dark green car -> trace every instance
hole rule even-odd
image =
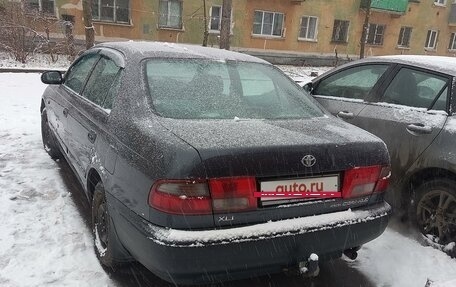
[[[43,72],[42,81],[49,85],[42,97],[41,108],[43,145],[52,158],[64,158],[74,171],[92,209],[92,223],[95,252],[103,266],[113,269],[126,262],[138,261],[159,277],[175,284],[193,284],[217,282],[282,272],[285,268],[311,276],[318,274],[318,262],[338,258],[345,254],[354,260],[360,246],[380,236],[387,226],[392,207],[383,200],[390,173],[390,161],[385,144],[378,137],[333,117],[277,68],[262,60],[243,54],[198,46],[151,42],[117,42],[99,44],[84,52],[70,67],[64,75],[57,71]]]
[[[304,87],[328,110],[333,114],[380,137],[386,143],[391,156],[392,170],[390,201],[396,208],[397,213],[404,215],[411,215],[411,219],[417,223],[422,233],[435,242],[442,244],[448,244],[456,239],[456,108],[455,92],[456,59],[447,57],[425,56],[404,56],[400,55],[369,58],[352,62],[332,70],[318,77]]]

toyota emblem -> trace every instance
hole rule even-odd
[[[306,167],[310,167],[314,166],[316,162],[316,158],[312,155],[307,155],[305,156],[301,159],[301,163]]]

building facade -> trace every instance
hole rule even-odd
[[[408,54],[423,54],[456,56],[456,0],[261,0],[233,0],[231,31],[231,46],[240,48],[321,54],[359,55],[361,36],[369,2],[371,7],[365,50],[365,55]],[[202,44],[206,24],[209,31],[208,46],[218,46],[223,0],[93,0],[93,13],[94,27],[97,41],[128,39],[138,39],[173,42]],[[83,39],[85,29],[82,16],[82,0],[22,0],[25,7],[58,19],[71,20],[74,24],[74,32],[77,38]]]

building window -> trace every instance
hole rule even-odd
[[[159,4],[160,18],[159,23],[159,27],[166,28],[182,29],[182,1],[178,0],[160,0]]]
[[[344,20],[334,20],[334,24],[332,36],[332,41],[335,42],[342,42],[346,43],[348,40],[348,35],[349,25],[350,21]]]
[[[436,48],[437,39],[438,35],[438,31],[436,30],[428,30],[427,36],[426,39],[425,47],[426,49],[430,49],[435,50]]]
[[[222,15],[223,10],[222,6],[212,6],[209,11],[210,18],[209,27],[209,32],[212,33],[219,33],[221,29],[221,25]],[[230,33],[232,33],[232,26],[233,22],[232,21],[233,17],[231,12],[231,18]]]
[[[446,4],[446,0],[434,0],[434,4],[440,6],[445,6]]]
[[[220,31],[221,27],[222,11],[222,7],[220,6],[212,6],[210,9],[210,19],[209,30],[216,31]]]
[[[282,13],[262,11],[255,11],[254,14],[253,30],[253,34],[259,35],[276,36],[283,36],[283,26],[284,14]]]
[[[406,48],[410,47],[410,41],[412,30],[412,28],[410,27],[401,27],[400,34],[399,33],[398,44],[397,42],[398,47],[406,47]]]
[[[34,12],[47,14],[51,15],[55,15],[54,4],[54,0],[26,0],[24,3],[25,7],[28,12]]]
[[[383,40],[385,28],[386,27],[385,25],[373,24],[369,24],[368,28],[368,32],[366,42],[367,44],[376,45],[381,45],[383,44]]]
[[[317,27],[318,19],[317,17],[309,16],[303,16],[301,19],[301,26],[300,30],[299,39],[309,40],[313,41],[317,39]]]
[[[110,22],[125,23],[129,23],[130,18],[129,11],[129,0],[93,0],[92,5],[92,16],[93,20],[106,21]]]
[[[452,50],[456,50],[456,33],[452,33],[450,37],[449,48],[447,49]]]

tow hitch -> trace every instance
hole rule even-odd
[[[307,261],[300,262],[298,266],[299,268],[299,272],[301,276],[310,277],[314,277],[318,276],[320,270],[319,265],[319,258],[317,254],[313,253],[312,253],[307,260]]]

